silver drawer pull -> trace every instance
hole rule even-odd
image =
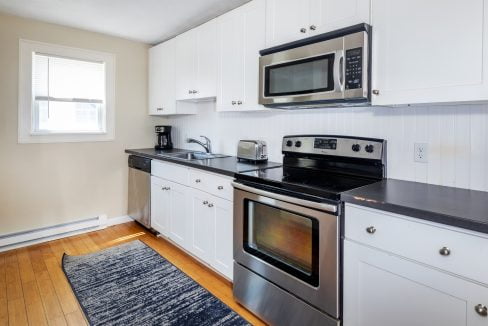
[[[210,208],[214,206],[211,202],[210,204],[209,202],[208,207],[210,207]]]
[[[200,183],[202,181],[200,179],[196,179],[195,181],[196,183]]]
[[[479,304],[475,306],[475,310],[479,315],[483,317],[487,317],[488,315],[488,310],[487,306],[480,304]]]
[[[243,102],[241,101],[237,101],[238,106],[239,105],[242,105]]]
[[[203,205],[207,205],[208,203],[208,201],[203,201]]]
[[[170,187],[162,187],[161,190],[170,190]]]
[[[222,186],[218,186],[218,188],[217,186],[218,190],[222,190],[225,188]]]
[[[366,228],[366,232],[370,234],[374,234],[376,232],[376,228],[373,226],[368,227]]]
[[[301,28],[300,31],[302,33],[306,33],[307,31],[307,29],[305,28]]]
[[[312,29],[313,31],[316,30],[317,27],[315,25],[312,25],[309,27],[311,31]]]
[[[236,105],[238,103],[235,101],[230,102],[233,104],[231,105]]]
[[[448,247],[444,247],[440,249],[439,252],[442,256],[449,256],[451,252],[451,251]]]
[[[163,110],[162,106],[161,108],[157,108],[157,111],[162,111]]]

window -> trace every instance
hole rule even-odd
[[[19,143],[99,141],[112,140],[114,136],[113,84],[114,80],[114,57],[110,54],[36,42],[20,40],[19,126]]]

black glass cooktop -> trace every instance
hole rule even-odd
[[[291,193],[296,196],[300,194],[335,200],[340,200],[340,193],[380,181],[373,178],[367,178],[336,173],[329,173],[325,171],[310,170],[301,168],[282,167],[240,173],[236,175],[237,182],[249,183],[255,186],[271,187],[275,190],[280,190]]]

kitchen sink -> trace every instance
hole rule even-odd
[[[228,155],[219,154],[215,154],[202,152],[187,152],[185,153],[167,154],[163,156],[166,156],[172,158],[184,160],[200,160],[211,159],[229,157]]]

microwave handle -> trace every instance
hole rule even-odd
[[[338,50],[335,54],[334,67],[334,71],[333,71],[335,90],[337,92],[343,92],[344,88],[344,51],[342,50]]]

